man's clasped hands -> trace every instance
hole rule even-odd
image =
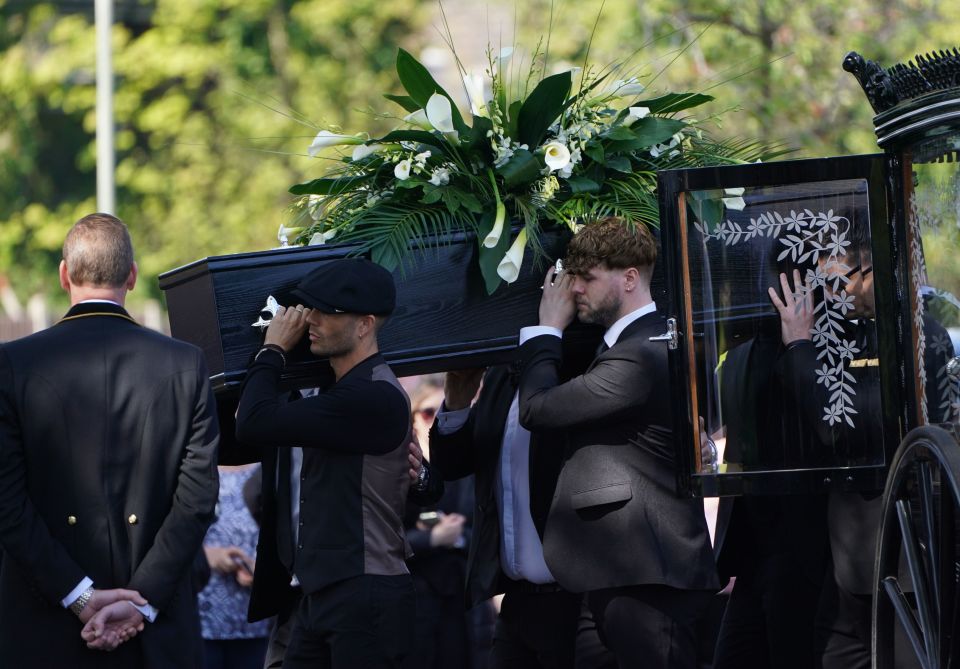
[[[144,628],[144,616],[134,605],[142,606],[148,603],[137,591],[117,588],[109,590],[94,590],[86,604],[78,614],[79,619],[84,625],[80,635],[90,649],[111,651],[117,648],[120,644],[130,640]]]

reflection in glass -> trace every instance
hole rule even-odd
[[[921,152],[915,159],[926,161],[913,163],[913,184],[906,184],[909,197],[909,226],[911,278],[913,284],[914,328],[918,334],[916,351],[920,418],[920,424],[957,422],[960,415],[960,385],[957,378],[958,363],[950,364],[958,352],[956,343],[960,340],[960,303],[955,296],[960,294],[960,257],[956,252],[960,238],[960,165],[957,161],[960,148],[960,136],[937,139],[936,151]]]
[[[687,192],[686,250],[697,383],[696,408],[719,449],[719,471],[723,473],[801,468],[870,466],[884,463],[884,437],[880,421],[880,363],[878,355],[867,183],[860,179],[747,189]]]

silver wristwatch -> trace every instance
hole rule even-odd
[[[92,587],[88,587],[80,594],[78,598],[69,605],[70,610],[77,616],[79,617],[92,597],[94,590]]]

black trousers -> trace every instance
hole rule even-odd
[[[319,591],[304,595],[297,613],[283,665],[284,669],[399,669],[402,661],[412,647],[415,631],[415,595],[411,577],[407,575],[397,576],[364,575],[336,583]]]
[[[682,590],[660,585],[640,585],[587,592],[586,601],[597,623],[600,639],[613,654],[620,669],[656,667],[660,669],[697,669],[698,624],[707,611],[714,593],[710,591]]]
[[[507,593],[502,600],[500,613],[495,626],[491,663],[493,669],[572,669],[574,665],[574,643],[581,595],[562,591],[540,593],[517,591]]]
[[[747,666],[756,669],[812,669],[815,665],[814,638],[814,626],[822,582],[813,582],[805,577],[794,556],[783,554],[766,556],[759,560],[753,569],[738,575],[723,618],[715,655],[713,669],[740,669]]]

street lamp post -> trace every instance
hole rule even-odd
[[[97,171],[97,209],[102,212],[114,214],[115,204],[114,168],[115,164],[114,143],[113,92],[113,74],[111,40],[111,31],[113,20],[113,0],[95,0],[96,49],[96,149]]]

